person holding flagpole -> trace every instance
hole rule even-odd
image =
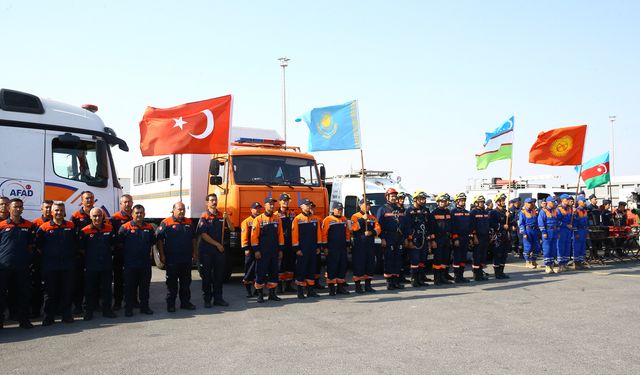
[[[356,293],[376,292],[371,285],[373,277],[375,265],[375,239],[382,231],[380,226],[374,215],[370,212],[371,202],[364,199],[359,200],[360,210],[351,216],[351,228],[354,245],[352,252],[352,259],[353,277]],[[363,280],[365,283],[364,290],[361,283]]]
[[[510,277],[504,273],[504,269],[507,257],[511,244],[509,238],[509,231],[512,224],[511,222],[512,218],[507,218],[506,200],[507,198],[504,193],[498,193],[494,199],[496,206],[494,209],[489,212],[489,216],[490,226],[492,230],[492,240],[494,243],[494,254],[493,252],[494,274],[496,279],[507,279]]]

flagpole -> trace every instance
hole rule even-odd
[[[512,125],[513,138],[512,139],[512,149],[510,161],[509,166],[509,176],[508,193],[506,205],[506,223],[504,224],[508,225],[509,223],[509,218],[510,214],[509,207],[508,205],[510,201],[512,181],[512,177],[513,155],[513,148],[515,141],[515,115],[511,117],[514,118]]]
[[[225,199],[223,217],[224,223],[222,227],[222,238],[221,238],[223,246],[224,246],[225,227],[229,226],[229,230],[232,230],[231,226],[228,221],[229,221],[228,214],[227,216],[228,200],[229,187],[230,169],[231,164],[230,161],[230,155],[227,156],[226,171],[226,180],[224,192],[225,196]]]
[[[182,198],[183,180],[183,154],[179,154],[180,156],[180,170],[179,189],[179,196],[180,202],[182,202]]]
[[[572,213],[570,223],[572,226],[574,217],[575,209],[577,206],[577,198],[579,191],[580,185],[580,181],[581,175],[583,168],[583,164],[581,164],[580,167],[578,175],[578,180],[576,190],[575,198],[576,200],[574,204],[574,207],[572,207]]]
[[[361,165],[362,180],[363,190],[363,199],[365,203],[365,208],[367,203],[366,192],[365,171],[364,164],[363,151],[360,147]],[[367,219],[368,211],[365,211],[364,217],[365,221]]]

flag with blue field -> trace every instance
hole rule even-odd
[[[357,104],[356,100],[339,105],[319,108],[315,108],[300,118],[296,119],[296,122],[305,121],[309,129],[308,151],[319,151],[361,149],[360,131]]]

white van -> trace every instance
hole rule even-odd
[[[105,126],[101,119],[95,114],[97,107],[93,105],[78,107],[46,99],[42,99],[34,95],[7,89],[0,89],[0,138],[3,142],[0,146],[0,195],[10,198],[21,198],[24,202],[24,217],[31,220],[40,216],[41,202],[46,199],[64,201],[67,206],[67,217],[80,206],[80,196],[83,191],[89,190],[94,193],[96,200],[96,207],[101,207],[110,216],[118,207],[118,200],[122,190],[118,180],[111,152],[111,146],[117,145],[122,151],[129,151],[126,142],[116,137],[115,132]]]

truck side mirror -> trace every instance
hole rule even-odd
[[[212,177],[211,175],[209,181],[210,185],[217,185],[217,186],[221,185],[223,181],[221,176],[213,175]]]
[[[210,162],[209,169],[209,173],[214,176],[215,176],[219,175],[220,167],[219,161],[216,159],[211,159]]]
[[[320,180],[323,181],[325,180],[326,176],[326,170],[324,164],[320,164],[319,166],[320,170]]]

